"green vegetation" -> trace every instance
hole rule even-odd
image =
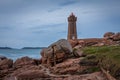
[[[120,46],[104,46],[100,47],[85,47],[83,50],[84,54],[86,54],[87,55],[84,60],[89,60],[89,61],[94,59],[96,61],[97,60],[99,62],[98,65],[103,67],[105,69],[109,71],[111,75],[112,75],[119,80],[120,78]],[[93,55],[97,57],[95,58],[88,58],[92,55],[93,57]]]
[[[96,67],[91,67],[87,69],[84,71],[82,72],[87,73],[91,73],[95,72],[100,71],[100,68],[95,66]]]

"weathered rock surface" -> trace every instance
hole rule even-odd
[[[7,69],[11,68],[13,64],[13,60],[9,59],[2,59],[4,60],[0,60],[0,69]]]
[[[104,77],[103,73],[99,72],[95,72],[90,74],[84,74],[84,71],[89,68],[91,67],[92,68],[91,66],[83,66],[79,65],[79,63],[81,60],[81,58],[75,58],[73,59],[68,59],[63,62],[58,64],[51,68],[50,69],[51,74],[56,74],[52,80],[107,80],[105,76]]]
[[[2,60],[2,63],[0,63],[4,66],[0,66],[1,69],[0,74],[0,79],[9,80],[15,80],[15,78],[22,80],[26,79],[26,77],[22,75],[25,74],[28,78],[28,80],[29,80],[35,76],[35,77],[38,76],[38,77],[40,76],[36,74],[39,73],[40,73],[41,67],[37,66],[40,64],[38,60],[37,59],[33,59],[28,57],[23,57],[18,59],[13,63],[14,62],[10,59],[6,59]],[[37,70],[38,70],[38,72],[34,71]],[[42,73],[41,74],[42,76]]]
[[[3,78],[1,79],[8,80],[17,80],[15,79],[20,80],[37,80],[35,79],[40,78],[44,77],[42,78],[48,77],[48,75],[44,73],[41,66],[40,67],[37,59],[33,59],[28,57],[23,57],[21,58],[16,60],[13,67],[12,66],[11,70],[7,71],[10,72]]]
[[[87,38],[85,39],[78,39],[78,42],[76,46],[75,44],[75,48],[77,46],[85,47],[88,46],[97,46],[98,45],[99,46],[104,45],[104,39],[100,38]]]
[[[116,33],[110,32],[108,32],[104,34],[104,38],[108,39],[112,39],[115,34]]]
[[[21,58],[20,58],[15,61],[13,66],[15,67],[13,68],[18,68],[22,67],[26,65],[36,65],[36,62],[31,58],[27,57],[23,57]]]
[[[52,79],[55,80],[107,80],[105,76],[104,77],[103,73],[99,72],[95,72],[91,74],[75,75],[72,75],[64,77],[56,78]]]
[[[35,79],[33,80],[37,79],[41,79],[50,78],[50,76],[41,71],[37,70],[27,70],[29,71],[25,71],[17,75],[17,79],[20,80],[26,80],[24,79],[29,80]]]
[[[56,65],[57,66],[52,67],[52,70],[51,71],[55,74],[62,74],[60,75],[65,74],[78,74],[82,73],[85,69],[89,68],[91,66],[83,66],[79,65],[79,63],[81,59],[79,58],[75,59],[68,59],[65,61]]]
[[[120,45],[120,32],[116,33],[112,32],[108,32],[104,34],[103,37],[104,38],[89,38],[83,39],[79,39],[75,41],[74,39],[74,41],[70,40],[69,43],[70,41],[71,45],[75,45],[73,47],[80,45],[81,47],[92,46],[102,46],[115,45]]]
[[[68,59],[60,63],[55,65],[56,66],[51,67],[47,67],[43,65],[38,64],[40,65],[33,64],[33,61],[31,60],[34,60],[28,57],[26,57],[28,58],[24,57],[18,60],[16,60],[17,62],[17,64],[21,63],[20,64],[22,65],[17,65],[16,64],[17,69],[14,69],[14,67],[12,67],[9,69],[7,69],[0,71],[1,74],[1,72],[5,74],[2,74],[2,76],[0,76],[0,79],[3,80],[74,80],[72,79],[77,80],[85,80],[89,79],[94,80],[106,80],[106,79],[101,72],[97,72],[90,74],[88,74],[80,75],[82,71],[86,70],[86,69],[91,67],[87,66],[83,66],[79,65],[79,63],[81,59],[81,58]],[[25,63],[23,64],[21,64],[22,62],[20,61],[25,61]],[[21,66],[22,67],[17,67],[17,66]],[[97,78],[99,79],[96,79]]]
[[[32,80],[38,78],[42,77],[40,78],[42,78],[43,75],[44,78],[49,76],[42,71],[42,67],[41,66],[33,65],[26,65],[22,67],[15,70],[10,74],[8,75],[3,79],[8,80],[10,79],[15,80],[15,78],[19,80]]]
[[[66,59],[70,56],[72,52],[72,48],[70,44],[67,40],[63,39],[62,39],[60,40],[59,40],[56,42],[52,44],[47,48],[42,50],[41,52],[42,60],[42,64],[46,64],[52,66],[53,62],[54,63],[60,62]]]
[[[47,48],[42,50],[40,54],[41,54],[42,58],[40,60],[34,59],[27,57],[23,57],[19,59],[18,59],[13,63],[14,62],[10,59],[5,58],[7,57],[0,57],[0,80],[107,80],[103,73],[99,70],[97,72],[93,70],[99,69],[98,68],[98,61],[94,55],[86,56],[86,58],[83,58],[84,55],[82,51],[81,52],[81,48],[83,48],[87,46],[96,46],[111,45],[115,45],[119,43],[120,43],[120,33],[115,33],[117,34],[111,33],[107,34],[107,32],[104,36],[107,38],[103,38],[85,39],[81,39],[76,41],[71,41],[72,45],[72,47],[68,41],[64,39],[62,39],[52,44]],[[116,71],[116,76],[118,76],[119,78],[120,72],[120,68],[117,73]],[[72,49],[73,46],[74,47],[73,50]],[[73,55],[74,53],[74,57]]]
[[[78,44],[78,40],[69,40],[70,43],[72,47],[74,47]]]
[[[13,60],[7,58],[2,56],[0,62],[0,80],[5,76],[9,74],[11,71],[11,69],[13,65]]]
[[[7,59],[5,56],[0,55],[0,60]]]
[[[110,39],[114,41],[119,41],[120,39],[120,32],[116,33],[110,32],[108,32],[104,34],[104,38],[106,39]]]
[[[80,45],[76,46],[73,48],[73,53],[74,57],[83,57],[87,55],[84,55],[82,49],[81,51],[82,46]]]
[[[120,32],[116,33],[113,37],[113,40],[116,41],[120,41]]]

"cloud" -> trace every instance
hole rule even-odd
[[[51,25],[45,25],[39,26],[32,28],[34,27],[30,28],[30,30],[31,32],[36,35],[37,34],[42,35],[40,36],[45,35],[47,36],[49,34],[50,36],[50,33],[52,37],[53,36],[61,33],[61,34],[66,31],[67,33],[67,26],[64,26],[67,24],[53,24]],[[56,35],[56,37],[57,37],[57,36]]]
[[[64,1],[64,2],[59,5],[61,6],[66,6],[74,4],[78,2],[79,1],[71,0],[66,0],[68,1]]]
[[[2,31],[3,29],[5,31],[14,29],[12,28],[14,27],[7,26],[0,26],[0,30]]]
[[[91,37],[101,37],[101,34],[102,36],[104,32],[109,31],[113,31],[115,32],[120,31],[120,27],[119,29],[120,23],[119,24],[120,18],[120,1],[106,0],[85,0],[87,1],[83,0],[66,0],[68,1],[62,0],[57,1],[55,0],[35,0],[37,1],[31,0],[8,0],[10,1],[4,0],[0,0],[0,36],[2,40],[1,39],[0,44],[6,45],[7,44],[11,46],[17,46],[15,47],[26,46],[46,46],[60,38],[66,38],[67,36],[67,30],[68,25],[67,18],[70,14],[72,11],[77,17],[77,21],[78,35],[80,38]],[[9,40],[8,42],[6,41]]]
[[[53,8],[49,10],[48,11],[48,12],[52,12],[62,9],[60,7],[58,8]]]

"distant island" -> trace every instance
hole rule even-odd
[[[47,47],[22,47],[24,48],[20,48],[23,49],[42,49]],[[0,49],[13,49],[15,48],[7,47],[0,47]]]
[[[21,49],[42,49],[47,47],[24,47]]]
[[[11,49],[13,48],[7,47],[0,47],[0,49]]]

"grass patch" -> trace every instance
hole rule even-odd
[[[96,72],[100,71],[100,68],[98,67],[92,67],[85,69],[82,73],[82,74],[86,74]]]
[[[104,69],[109,70],[112,75],[117,78],[120,78],[120,46],[103,46],[101,47],[85,47],[83,50],[84,54],[88,56],[90,55],[94,55],[97,57],[94,59],[99,61],[99,65],[103,67]],[[85,61],[87,58],[86,56],[86,58]],[[88,60],[90,60],[89,58]]]
[[[107,46],[103,46],[101,47],[85,47],[83,50],[85,54],[92,54],[101,53],[105,53],[109,51],[111,51],[111,47]]]

